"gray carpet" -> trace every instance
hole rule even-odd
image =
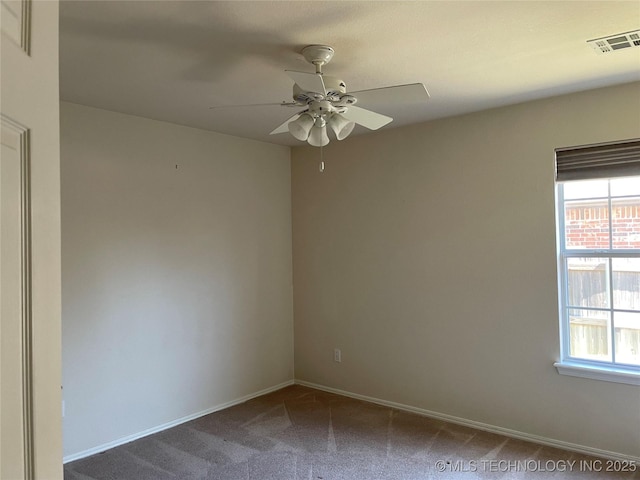
[[[104,480],[111,479],[134,480],[296,480],[453,479],[460,480],[475,479],[566,478],[597,479],[640,478],[640,473],[622,473],[606,472],[606,461],[497,435],[301,386],[292,386],[90,457],[66,464],[64,470],[64,480]]]

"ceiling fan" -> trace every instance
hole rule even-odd
[[[288,76],[295,82],[293,86],[293,102],[246,105],[245,106],[277,105],[303,108],[275,129],[269,134],[289,133],[298,140],[307,141],[310,145],[320,147],[327,145],[330,141],[327,132],[327,127],[331,128],[338,140],[344,140],[352,131],[357,123],[371,130],[376,130],[392,122],[394,118],[354,105],[371,102],[408,103],[413,104],[427,102],[429,95],[424,85],[420,83],[379,88],[347,93],[346,85],[344,81],[336,77],[324,75],[321,67],[330,62],[334,54],[334,49],[326,45],[308,45],[301,52],[306,60],[315,66],[315,73],[309,73],[285,70]]]

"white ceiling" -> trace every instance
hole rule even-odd
[[[278,106],[211,109],[208,106],[290,101],[292,82],[283,70],[314,71],[299,52],[307,44],[328,44],[335,48],[335,56],[323,72],[343,78],[349,91],[420,82],[424,83],[432,97],[425,106],[394,108],[391,104],[366,106],[396,119],[384,129],[565,93],[640,80],[640,46],[598,56],[585,41],[640,28],[640,1],[597,1],[499,2],[477,1],[305,1],[291,2],[199,1],[62,1],[60,7],[60,84],[62,100],[284,145],[303,145],[287,133],[273,136],[267,134],[297,110]],[[353,135],[368,131],[358,126]]]

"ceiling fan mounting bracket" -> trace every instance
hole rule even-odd
[[[302,49],[302,54],[306,61],[316,66],[316,73],[321,73],[321,67],[326,64],[330,62],[334,54],[334,50],[332,47],[325,45],[309,45]]]

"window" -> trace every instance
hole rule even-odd
[[[556,363],[559,373],[640,385],[640,140],[612,144],[556,150],[557,183],[558,258],[561,331],[561,361]]]

